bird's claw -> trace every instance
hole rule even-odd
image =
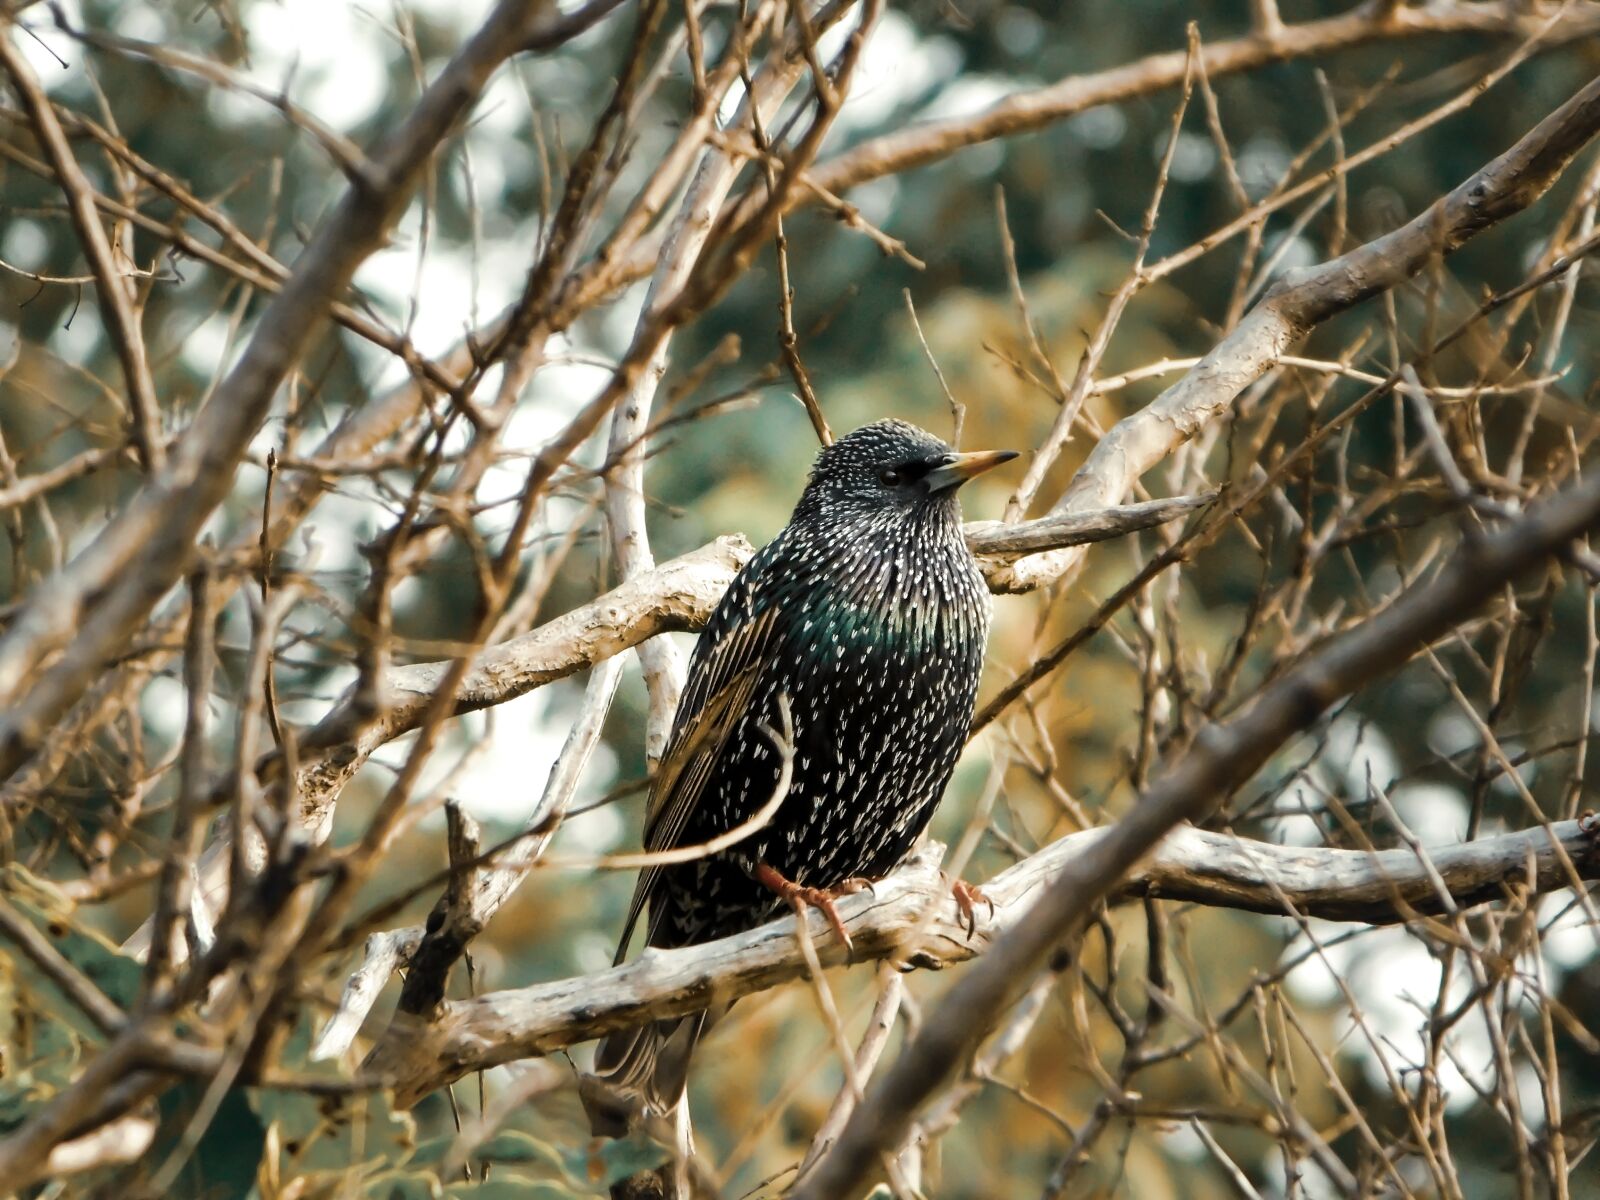
[[[977,886],[958,878],[950,879],[950,888],[953,898],[965,924],[967,938],[971,940],[976,928],[976,907],[979,902],[987,905],[991,918],[995,912],[994,902]]]
[[[853,956],[853,942],[835,906],[835,901],[839,898],[872,887],[871,881],[858,877],[847,880],[833,888],[824,889],[796,884],[773,867],[762,863],[755,870],[753,878],[793,906],[799,919],[803,920],[805,907],[815,908],[822,912],[849,955]]]

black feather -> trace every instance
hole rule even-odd
[[[788,697],[796,752],[789,792],[771,823],[721,854],[642,873],[617,955],[620,962],[640,911],[648,908],[647,941],[658,948],[696,944],[749,929],[776,916],[784,902],[750,877],[757,864],[767,864],[798,885],[828,888],[854,876],[878,877],[894,869],[921,835],[943,793],[969,728],[989,623],[989,593],[963,538],[955,487],[933,487],[931,473],[952,460],[950,446],[914,426],[890,419],[861,428],[821,452],[789,524],[735,579],[700,637],[650,803],[643,843],[650,850],[701,844],[751,818],[770,799],[778,779],[779,757],[763,726],[779,727],[778,698]],[[707,1022],[693,1016],[611,1035],[601,1045],[596,1064],[602,1076],[663,1112],[681,1096],[690,1050]]]

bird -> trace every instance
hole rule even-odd
[[[646,942],[661,949],[698,944],[759,927],[791,904],[819,907],[848,944],[832,900],[892,871],[911,850],[935,812],[968,734],[990,625],[990,592],[963,535],[957,491],[968,480],[1016,457],[1013,451],[959,453],[933,434],[902,420],[886,418],[861,427],[821,449],[787,526],[749,561],[731,583],[696,642],[678,710],[652,786],[642,843],[649,852],[704,845],[762,815],[781,779],[787,727],[790,782],[774,813],[749,836],[691,861],[647,867],[638,877],[615,961],[622,963],[637,922],[646,913]],[[659,1117],[671,1113],[684,1094],[691,1052],[718,1013],[705,1011],[611,1033],[597,1047],[594,1078]],[[968,910],[977,890],[957,885],[957,901]]]

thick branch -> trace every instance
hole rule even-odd
[[[129,1115],[100,1126],[78,1138],[59,1144],[51,1151],[46,1163],[46,1174],[58,1177],[139,1161],[153,1143],[157,1127],[156,1122],[148,1116]]]
[[[649,950],[623,966],[586,976],[445,1003],[435,1024],[397,1026],[367,1065],[378,1077],[394,1079],[402,1103],[413,1103],[428,1092],[472,1070],[544,1053],[649,1019],[676,1016],[802,977],[807,969],[789,916],[745,934],[681,950]],[[1435,877],[1409,849],[1367,851],[1284,847],[1186,827],[1174,831],[1114,892],[1115,902],[1148,896],[1282,915],[1285,897],[1301,915],[1383,924],[1441,910]],[[1073,864],[1096,857],[1114,831],[1099,829],[1066,836],[984,884],[995,909],[980,905],[971,939],[938,867],[944,848],[932,843],[891,877],[837,905],[855,946],[855,960],[887,958],[935,968],[977,956],[1020,923],[1042,893]],[[1572,886],[1567,862],[1585,879],[1600,878],[1600,852],[1595,835],[1573,820],[1551,827],[1559,850],[1541,828],[1429,851],[1429,860],[1458,907],[1497,899],[1525,881],[1527,865],[1535,864],[1535,892]],[[824,964],[843,964],[847,952],[815,912],[810,932]]]
[[[734,534],[673,560],[528,633],[483,651],[458,688],[455,713],[470,712],[502,703],[616,655],[660,633],[697,629],[703,624],[731,580],[753,552],[748,540]],[[383,689],[391,701],[380,715],[362,714],[350,697],[304,737],[303,756],[324,755],[303,771],[299,790],[308,823],[317,824],[313,814],[330,805],[340,789],[378,747],[417,727],[450,664],[450,660],[397,667],[386,675]]]

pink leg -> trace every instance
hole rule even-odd
[[[759,864],[752,873],[755,880],[791,904],[802,919],[806,907],[816,908],[824,914],[835,932],[848,951],[853,951],[853,943],[835,907],[835,901],[841,897],[872,887],[871,881],[858,877],[848,879],[834,887],[825,889],[799,885],[787,879],[781,872],[766,864]]]
[[[981,903],[987,904],[991,917],[995,910],[994,902],[982,892],[980,888],[956,877],[950,881],[951,892],[957,906],[965,922],[969,940],[975,931],[976,923],[976,904]]]

